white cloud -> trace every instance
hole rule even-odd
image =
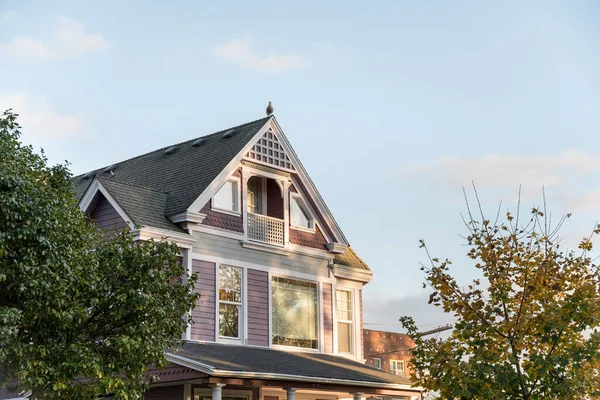
[[[462,158],[449,156],[443,157],[429,165],[413,167],[404,172],[410,176],[421,178],[425,177],[438,184],[454,187],[461,186],[469,186],[473,180],[479,188],[515,188],[521,185],[525,188],[534,188],[539,190],[542,186],[551,187],[561,185],[569,179],[583,174],[600,170],[600,158],[591,155],[576,149],[572,149],[561,153],[536,155],[500,154],[488,154],[480,157],[468,158]]]
[[[87,54],[108,49],[110,45],[100,34],[86,32],[82,23],[66,18],[62,18],[59,23],[56,33],[48,40],[43,40],[24,36],[16,37],[4,44],[0,43],[0,56],[21,59],[33,59],[46,61],[60,59],[79,58]]]
[[[85,126],[83,121],[80,117],[59,114],[52,109],[43,98],[30,98],[22,93],[18,93],[0,98],[0,114],[11,107],[15,113],[19,114],[19,123],[23,128],[22,130],[25,141],[35,144],[40,141],[46,141],[52,139],[60,139],[74,136],[82,133]]]
[[[220,58],[228,60],[254,70],[265,72],[277,72],[305,67],[307,63],[302,55],[295,53],[290,53],[276,54],[272,53],[262,56],[252,51],[247,43],[239,40],[233,40],[226,43],[220,44],[215,47],[215,54]]]

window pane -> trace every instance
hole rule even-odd
[[[216,208],[232,211],[237,211],[237,186],[236,182],[232,181],[227,181],[221,188],[213,198],[213,207]]]
[[[351,292],[346,290],[336,290],[336,298],[337,312],[338,320],[348,321],[352,321],[353,317],[352,308]]]
[[[219,300],[241,303],[242,269],[225,266],[221,266],[219,270]]]
[[[253,213],[262,214],[262,179],[256,176],[252,176],[248,181],[247,186],[247,204],[248,206],[247,211]]]
[[[231,304],[225,304],[221,303],[219,306],[219,328],[220,336],[223,336],[237,338],[239,337],[238,325],[239,319],[239,306]]]
[[[337,326],[338,330],[338,352],[351,353],[351,324],[346,323],[338,322]]]
[[[299,199],[293,197],[291,200],[290,214],[291,212],[291,225],[300,227],[311,228],[310,219],[308,213],[304,209]]]
[[[283,278],[273,277],[272,282],[272,339],[274,344],[311,348],[318,348],[317,325],[317,285],[313,282],[306,282]]]

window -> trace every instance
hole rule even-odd
[[[242,272],[241,268],[225,266],[219,266],[219,335],[222,337],[240,339],[240,321],[242,301]]]
[[[278,277],[272,277],[272,344],[281,345],[318,349],[317,290],[317,284],[313,282],[308,282]]]
[[[381,359],[379,358],[374,358],[373,361],[373,366],[378,369],[380,369],[382,368]]]
[[[352,295],[351,291],[347,290],[336,290],[337,333],[338,341],[338,352],[343,353],[352,353],[352,344],[353,318]]]
[[[405,376],[404,361],[402,360],[390,360],[390,372],[397,375],[401,376]]]
[[[262,209],[262,183],[263,185],[262,178],[257,176],[253,176],[248,180],[247,187],[247,211],[251,213],[258,214],[263,214]]]
[[[239,212],[238,199],[238,182],[235,180],[229,180],[221,187],[217,193],[213,198],[212,205],[213,208],[228,211],[235,212]]]
[[[312,229],[313,227],[313,222],[307,209],[303,202],[300,198],[296,197],[291,197],[290,207],[291,221],[291,225],[294,226],[303,228]]]

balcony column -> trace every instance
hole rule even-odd
[[[291,181],[285,180],[281,181],[282,185],[283,209],[284,213],[283,217],[284,221],[284,246],[287,246],[289,242],[289,227],[290,223],[289,202],[289,188]]]
[[[241,184],[241,210],[243,223],[243,227],[244,241],[248,241],[248,228],[247,197],[247,187],[248,187],[247,183],[249,179],[252,175],[246,168],[242,168],[241,175],[242,173]]]
[[[222,400],[222,387],[226,386],[224,385],[226,384],[218,383],[214,383],[216,384],[212,384],[208,385],[212,388],[212,400]]]
[[[296,388],[287,387],[283,389],[286,390],[287,396],[287,400],[295,400],[295,399],[297,388]]]

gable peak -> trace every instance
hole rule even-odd
[[[257,162],[278,168],[292,171],[296,170],[281,142],[278,138],[276,133],[272,129],[268,129],[261,138],[259,138],[249,151],[245,154],[245,158],[255,162]]]

